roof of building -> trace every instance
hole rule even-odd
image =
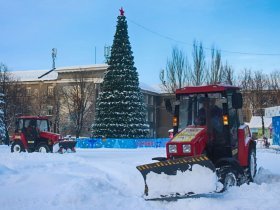
[[[50,69],[48,70],[32,70],[16,71],[12,71],[11,74],[17,79],[21,81],[27,82],[40,81],[47,81],[56,80],[58,76],[59,73],[71,72],[89,70],[103,70],[107,68],[109,66],[106,64],[96,64],[92,65],[85,65],[75,66],[63,67],[59,67],[47,74],[46,73],[50,71]],[[157,85],[151,86],[145,83],[141,82],[140,81],[139,87],[143,90],[158,94],[162,92],[159,85]],[[45,75],[39,79],[37,78],[41,76],[45,74],[47,75]]]
[[[262,128],[262,121],[261,116],[252,116],[252,117],[248,125],[249,125],[249,128]],[[272,118],[270,117],[264,117],[264,127],[267,128],[271,127],[272,123]]]
[[[37,78],[41,76],[51,70],[26,70],[24,71],[12,71],[11,74],[17,79],[21,81],[30,81],[53,80],[57,79],[58,73],[55,71],[53,71],[46,75],[40,79]]]
[[[56,68],[56,71],[59,72],[73,72],[77,71],[94,70],[105,70],[109,67],[108,66],[107,64],[95,64],[91,65],[87,65],[73,66],[69,66]]]

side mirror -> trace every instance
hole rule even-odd
[[[169,99],[165,99],[165,105],[167,112],[173,113],[172,112],[172,107],[171,100]]]
[[[232,96],[232,107],[235,109],[241,109],[243,105],[243,101],[242,94],[240,93],[234,93]]]

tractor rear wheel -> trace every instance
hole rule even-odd
[[[255,148],[251,147],[250,148],[248,156],[248,168],[247,172],[249,180],[249,182],[253,182],[254,180],[254,178],[256,174],[257,169],[256,158],[256,152]]]
[[[238,184],[238,174],[236,170],[231,166],[224,166],[219,169],[219,180],[223,185],[222,193],[223,191],[227,191],[230,187],[237,186]]]
[[[43,143],[41,143],[36,147],[36,151],[42,153],[49,153],[50,151],[50,149],[47,144]]]
[[[12,152],[16,153],[19,153],[24,151],[24,149],[23,145],[20,141],[16,141],[12,143],[11,148],[11,152],[14,153]]]

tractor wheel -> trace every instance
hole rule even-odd
[[[223,185],[223,187],[222,192],[227,191],[230,187],[237,186],[238,184],[238,174],[236,170],[231,166],[224,166],[219,169],[219,180]]]
[[[250,148],[248,158],[248,166],[247,175],[248,173],[249,182],[253,182],[254,180],[254,178],[256,174],[257,169],[256,158],[256,152],[255,148],[251,147]]]
[[[43,143],[40,143],[36,148],[35,152],[36,151],[42,153],[49,153],[50,151],[50,149],[47,144]]]
[[[22,143],[20,141],[16,141],[12,143],[11,148],[11,152],[14,153],[12,152],[17,153],[24,152],[24,148]]]

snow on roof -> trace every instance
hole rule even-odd
[[[105,70],[109,67],[108,66],[107,64],[94,64],[92,65],[87,65],[73,66],[69,66],[56,68],[56,71],[59,72],[64,72],[79,71],[83,70],[83,71],[87,69],[94,70]]]
[[[249,128],[262,128],[262,121],[261,116],[252,116],[252,117],[249,123]],[[264,117],[264,127],[267,128],[271,127],[272,123],[272,118],[268,117]]]
[[[57,68],[53,71],[39,79],[37,78],[39,77],[51,70],[32,70],[12,71],[11,73],[15,78],[21,81],[37,81],[56,80],[58,76],[58,73],[65,72],[71,72],[85,70],[103,70],[107,69],[108,65],[106,64],[96,64],[92,65],[83,65],[77,66],[59,67]],[[153,85],[152,86],[142,82],[140,82],[140,88],[143,90],[155,93],[163,93],[161,86],[159,84]]]
[[[16,78],[14,79],[19,79],[21,81],[34,81],[49,80],[53,80],[57,79],[57,77],[58,73],[55,71],[53,71],[43,77],[39,79],[37,78],[51,70],[26,70],[24,71],[12,71],[11,74]]]
[[[158,87],[154,86],[151,86],[145,83],[141,82],[139,82],[139,87],[143,90],[144,90],[156,93],[160,93],[160,90],[156,88]]]
[[[265,116],[268,117],[280,116],[280,106],[273,106],[275,107],[271,107],[265,108]]]

